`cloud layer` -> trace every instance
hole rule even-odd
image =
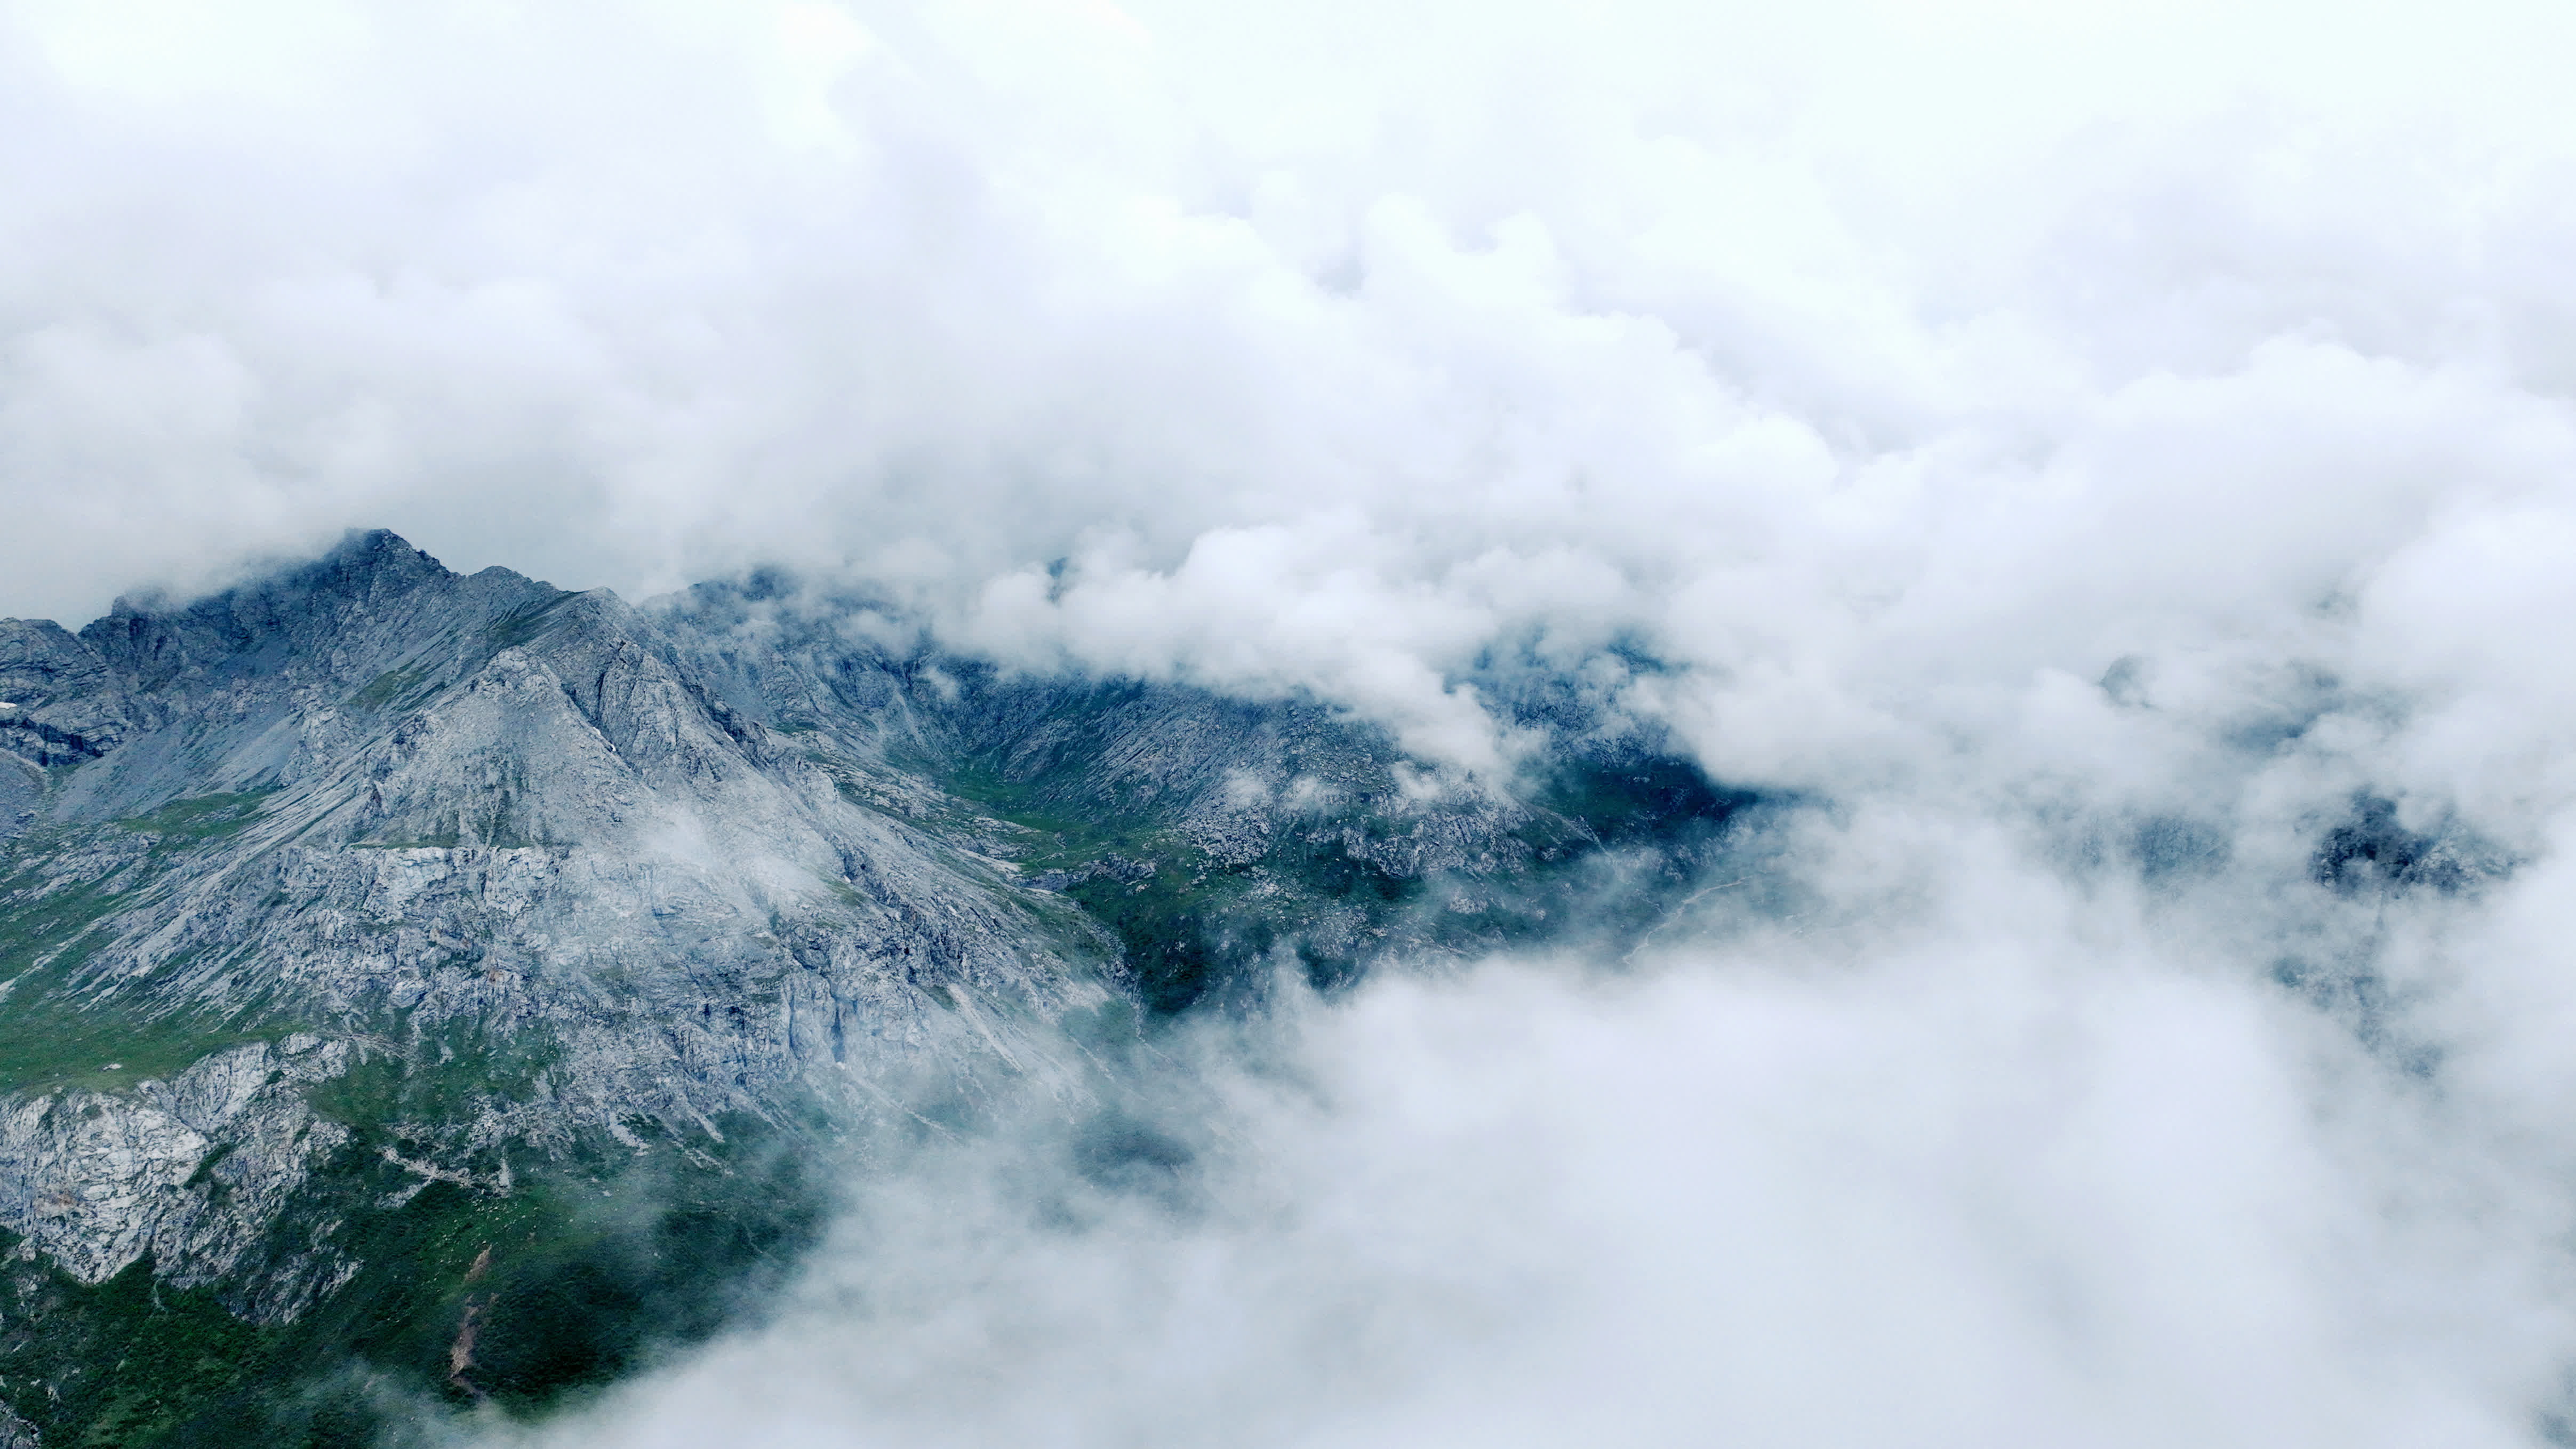
[[[83,619],[132,584],[202,587],[259,557],[382,523],[448,559],[644,593],[760,561],[868,581],[926,609],[950,642],[1025,663],[1318,695],[1387,723],[1426,760],[1498,777],[1526,748],[1477,693],[1497,659],[1580,672],[1733,781],[1812,798],[1780,866],[1814,907],[1798,921],[1696,917],[1671,960],[1614,984],[1573,963],[1500,963],[1438,988],[1392,980],[1247,1045],[1302,1092],[1212,1055],[1162,1086],[1210,1116],[1188,1214],[1105,1195],[1080,1227],[1037,1228],[1000,1168],[967,1154],[888,1181],[789,1318],[561,1431],[632,1443],[758,1413],[817,1442],[1267,1442],[2228,1443],[2529,1443],[2564,1387],[2576,1109],[2567,921],[2576,528],[2576,113],[2560,97],[2576,19],[2544,5],[1940,4],[1244,7],[1084,3],[192,7],[96,1],[7,7],[0,82],[0,610]],[[2468,862],[2442,881],[2319,866],[2338,828]]]
[[[1919,905],[1889,908],[1884,867],[1817,840],[1806,859],[1842,857],[1839,905],[1870,905],[1817,935],[1764,930],[1615,976],[1497,963],[1444,983],[1385,977],[1352,1001],[1254,1025],[1144,1085],[1170,1147],[1107,1173],[1041,1108],[1017,1135],[881,1171],[781,1317],[541,1432],[490,1431],[500,1445],[1459,1444],[2028,1445],[2531,1445],[2561,1398],[2568,1336],[2563,1145],[2540,1170],[2494,1114],[2378,1059],[2296,997],[2233,971],[2222,953],[2078,898],[1981,840],[1952,837],[1944,864],[1905,868]]]
[[[224,16],[137,3],[14,6],[0,40],[10,212],[0,233],[0,608],[79,621],[130,584],[207,585],[251,559],[383,523],[453,560],[645,593],[755,561],[852,572],[914,591],[960,642],[1036,661],[1324,694],[1397,724],[1423,752],[1492,769],[1510,750],[1456,680],[1496,645],[1568,662],[1616,641],[1689,668],[1711,759],[1741,777],[1807,785],[1883,750],[1890,698],[2004,688],[2170,644],[2289,633],[2443,530],[2550,508],[2569,455],[2565,188],[2576,140],[2553,88],[2569,22],[2544,6],[2421,13],[2320,7],[1716,6],[1305,8],[1292,20],[1196,6],[250,7]]]

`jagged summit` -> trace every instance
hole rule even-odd
[[[157,595],[119,596],[107,614],[80,629],[81,640],[104,655],[131,654],[137,641],[154,640],[160,653],[177,646],[232,648],[281,626],[294,627],[344,604],[387,608],[423,591],[445,591],[462,578],[390,530],[351,531],[333,548],[310,561],[287,565],[228,588],[186,601]],[[547,589],[504,568],[501,581]],[[148,655],[135,660],[138,667],[149,667],[156,661]]]
[[[195,600],[121,597],[107,614],[72,633],[50,620],[0,620],[0,696],[13,706],[0,712],[0,749],[41,767],[73,764],[107,755],[134,732],[156,729],[216,696],[288,674],[309,685],[366,671],[387,657],[412,651],[428,635],[544,602],[562,592],[501,568],[463,579],[388,530],[354,532],[321,557]]]

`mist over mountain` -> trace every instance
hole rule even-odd
[[[0,1054],[14,1094],[0,1132],[0,1222],[17,1246],[12,1384],[35,1431],[194,1437],[284,1433],[327,1442],[396,1432],[449,1401],[537,1410],[716,1330],[795,1264],[853,1183],[880,1179],[926,1140],[957,1144],[1018,1124],[1037,1103],[1109,1174],[1187,1161],[1121,1106],[1179,1019],[1263,1014],[1280,993],[1343,992],[1382,956],[1460,961],[1521,943],[1631,950],[1679,913],[1757,804],[1566,689],[1520,680],[1528,726],[1565,734],[1542,769],[1486,787],[1405,758],[1383,730],[1307,701],[1246,704],[1187,686],[1014,675],[921,641],[890,651],[891,619],[763,576],[637,607],[493,568],[463,577],[381,530],[309,562],[184,606],[125,601],[75,634],[49,622],[0,622],[0,741],[15,789],[0,902],[8,930]]]
[[[552,1444],[2558,1444],[2576,1434],[2576,974],[2568,963],[2576,504],[2568,14],[2543,6],[1941,4],[1219,7],[1152,3],[188,7],[115,0],[0,8],[0,614],[0,787],[0,1442]]]

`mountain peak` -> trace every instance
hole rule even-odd
[[[261,597],[329,595],[354,598],[389,588],[397,592],[456,577],[436,559],[387,529],[351,530],[320,556],[283,562],[216,593],[192,599],[153,591],[116,597],[107,614],[80,631],[85,640],[102,630],[121,633],[132,621],[228,615]]]
[[[355,559],[409,561],[415,560],[433,567],[443,567],[432,557],[389,529],[350,529],[337,544],[323,556],[324,560]]]
[[[339,584],[335,592],[357,592],[367,584],[391,583],[399,587],[455,577],[441,562],[388,529],[350,530],[337,545],[304,568],[287,570],[284,577],[319,589]]]
[[[380,529],[351,532],[321,557],[286,564],[214,594],[188,601],[152,596],[119,598],[108,614],[81,629],[78,638],[113,669],[154,689],[173,679],[213,672],[227,678],[244,671],[263,673],[280,665],[288,654],[309,649],[358,620],[375,618],[392,621],[437,611],[436,598],[453,593],[460,577],[395,533]]]

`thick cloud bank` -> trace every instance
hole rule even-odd
[[[1688,957],[1615,982],[1497,966],[1449,983],[1383,982],[1347,1005],[1293,1022],[1252,1073],[1227,1048],[1171,1107],[1172,1138],[1198,1154],[1166,1180],[1170,1146],[1109,1172],[1045,1135],[940,1156],[875,1182],[782,1319],[512,1445],[1670,1445],[2534,1445],[2564,1383],[2564,1176],[2511,1160],[2519,1151],[2281,997],[2145,946],[2093,939],[2046,888],[1986,879],[1974,913],[1835,967],[1780,941],[1721,960]]]
[[[2565,1434],[2576,1195],[2576,973],[2568,960],[2576,574],[2576,110],[2562,98],[2576,27],[2565,6],[2243,4],[1114,7],[1108,4],[195,6],[15,3],[0,51],[0,609],[83,618],[137,577],[185,588],[356,524],[392,526],[446,558],[641,591],[764,560],[864,580],[929,610],[950,642],[1025,663],[1316,694],[1389,724],[1425,760],[1499,779],[1529,749],[1478,691],[1501,668],[1561,669],[1674,732],[1726,781],[1797,794],[1759,915],[1715,883],[1653,962],[1497,964],[1290,1013],[1139,1090],[1192,1151],[1164,1180],[1094,1182],[1036,1125],[877,1181],[786,1317],[546,1431],[556,1443],[2520,1444]]]
[[[2349,644],[2344,608],[2397,607],[2390,667],[2448,669],[2451,623],[2396,597],[2461,550],[2545,550],[2568,460],[2572,117],[2559,92],[2576,25],[2552,6],[1931,5],[1171,8],[1096,5],[188,6],[114,0],[9,7],[0,88],[0,610],[84,619],[138,578],[195,587],[254,557],[388,525],[450,560],[644,592],[754,561],[851,570],[939,609],[957,641],[1027,659],[1271,691],[1309,687],[1396,724],[1421,751],[1492,770],[1514,750],[1456,680],[1496,647],[1570,665],[1617,643],[1688,671],[1667,700],[1734,778],[1806,786],[1877,766],[1912,725],[1983,735],[2039,670],[2092,679],[2123,655],[2223,644],[2279,657]],[[2520,607],[2488,590],[2448,611]]]

